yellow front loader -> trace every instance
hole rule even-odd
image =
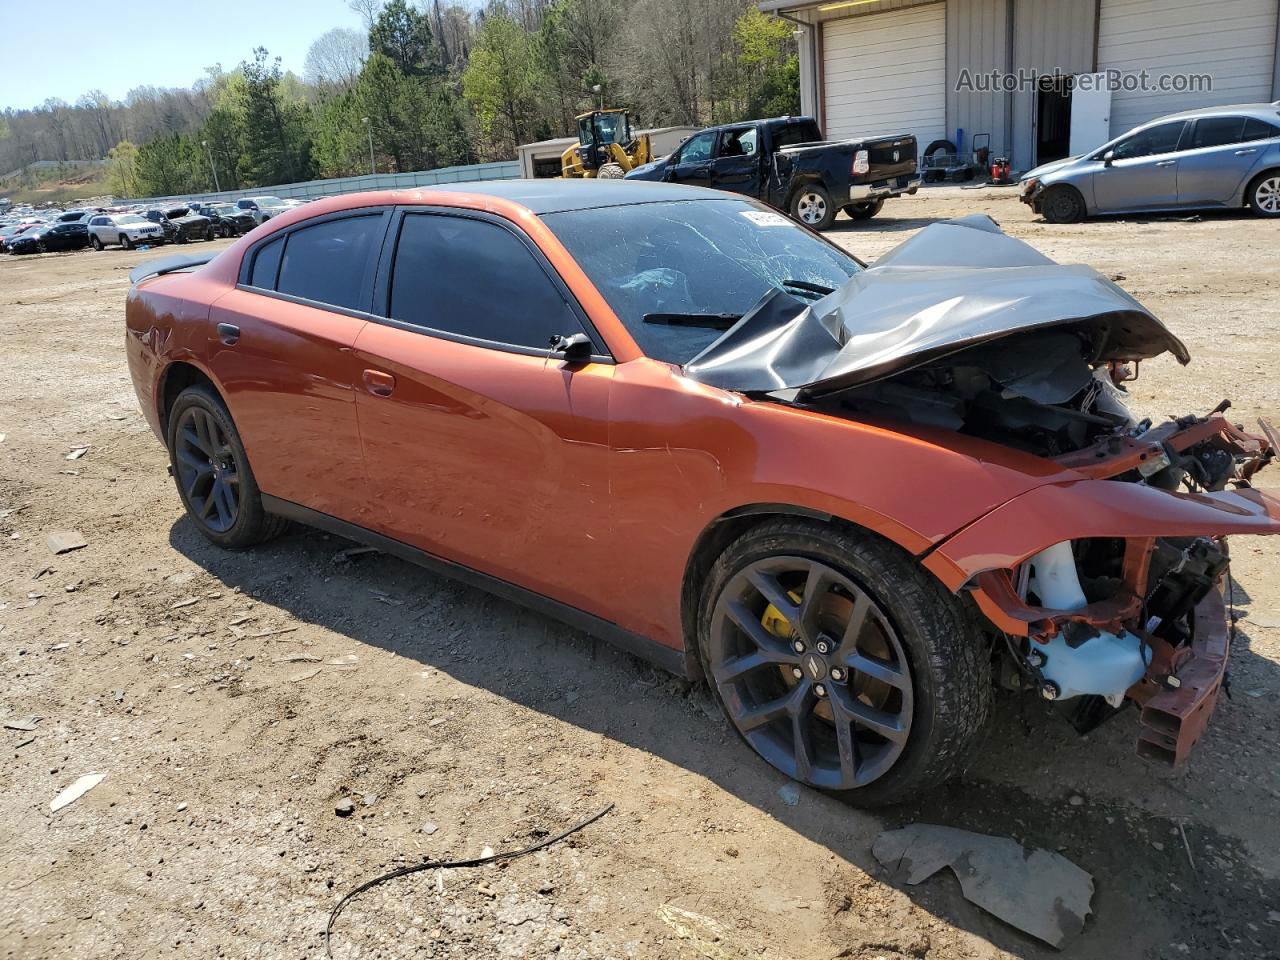
[[[651,144],[648,134],[633,135],[630,118],[625,110],[597,110],[578,116],[578,143],[565,150],[562,156],[562,177],[620,179],[626,173],[653,159]]]

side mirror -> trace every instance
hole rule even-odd
[[[557,334],[551,338],[550,345],[553,353],[560,355],[567,362],[586,362],[592,355],[592,343],[585,333],[578,332],[566,337]]]
[[[1102,157],[1105,166],[1111,167],[1115,159],[1115,150],[1108,150]]]

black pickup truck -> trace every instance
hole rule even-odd
[[[786,116],[707,128],[689,137],[670,155],[626,173],[625,179],[675,182],[735,192],[761,199],[814,229],[828,229],[840,208],[856,220],[866,220],[878,214],[886,198],[915,193],[921,182],[917,169],[917,143],[912,135],[825,142],[814,118]]]

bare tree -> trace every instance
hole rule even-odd
[[[353,85],[359,75],[368,54],[368,37],[353,29],[335,28],[324,33],[311,44],[305,60],[304,71],[306,82],[319,86],[346,89]]]
[[[366,33],[373,27],[383,6],[383,0],[349,0],[348,7],[362,18]]]

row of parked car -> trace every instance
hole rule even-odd
[[[259,224],[304,202],[269,196],[242,197],[234,202],[193,202],[165,207],[137,205],[44,211],[16,211],[0,220],[0,252],[17,254],[75,250],[90,247],[98,251],[115,244],[125,249],[233,237],[247,232]]]

